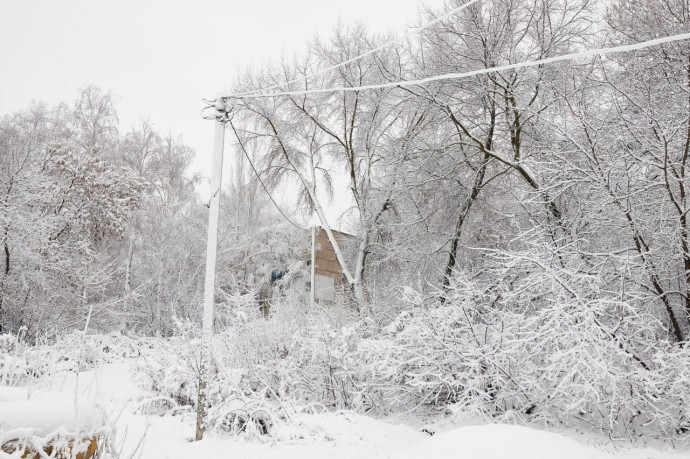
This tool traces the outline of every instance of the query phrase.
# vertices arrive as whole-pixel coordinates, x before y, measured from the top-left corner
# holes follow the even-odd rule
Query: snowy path
[[[132,380],[132,372],[129,363],[108,364],[95,371],[84,372],[79,375],[79,391],[82,396],[91,397],[96,396],[107,407],[111,419],[116,419],[116,442],[122,453],[120,458],[169,459],[210,458],[257,459],[280,458],[284,459],[349,458],[374,459],[423,459],[463,458],[500,459],[678,459],[690,457],[687,451],[668,453],[652,450],[619,450],[615,452],[604,452],[559,435],[523,427],[491,425],[462,427],[431,437],[403,425],[395,425],[349,412],[306,415],[296,418],[289,432],[280,432],[283,439],[263,442],[240,440],[210,435],[202,442],[190,442],[194,429],[194,419],[190,417],[158,417],[133,414],[134,401],[141,392]],[[40,384],[39,388],[72,392],[77,384],[75,374],[62,374]]]

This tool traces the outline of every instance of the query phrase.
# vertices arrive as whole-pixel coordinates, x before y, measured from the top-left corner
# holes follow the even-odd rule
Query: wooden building
[[[336,292],[340,288],[347,284],[347,283],[340,264],[337,259],[336,254],[326,232],[323,228],[318,227],[316,232],[315,281],[315,296],[317,300],[324,301],[334,301]],[[358,240],[355,236],[343,232],[332,230],[333,234],[339,245],[348,266],[352,266],[353,256],[356,256]]]

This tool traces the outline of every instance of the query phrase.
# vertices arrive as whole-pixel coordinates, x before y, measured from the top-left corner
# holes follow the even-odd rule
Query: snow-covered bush
[[[10,334],[0,334],[0,385],[13,386],[20,384],[26,380],[30,380],[42,373],[46,363],[40,364],[37,362],[29,362],[27,355],[28,346],[14,335]]]
[[[142,398],[139,402],[137,411],[146,414],[162,415],[167,414],[177,414],[181,412],[189,412],[196,404],[198,377],[198,362],[195,358],[194,346],[198,341],[186,342],[179,340],[159,340],[153,347],[151,355],[137,361],[135,380],[139,386],[151,392],[152,396]]]
[[[272,388],[261,379],[260,375],[248,378],[248,371],[236,368],[234,363],[237,358],[236,351],[228,352],[227,343],[236,341],[232,337],[236,333],[232,328],[216,335],[213,364],[211,371],[212,382],[207,394],[209,430],[233,435],[260,436],[269,434],[273,425],[286,419],[285,410]],[[153,339],[148,341],[151,345],[148,355],[136,362],[135,378],[138,385],[150,393],[137,401],[136,412],[149,415],[194,416],[197,404],[199,373],[199,352],[201,344],[198,327],[188,322],[177,322],[178,335],[169,339]]]
[[[351,409],[360,403],[353,387],[356,354],[353,350],[361,334],[358,327],[349,326],[357,316],[352,311],[339,305],[335,307],[319,306],[313,310],[304,307],[304,303],[287,296],[274,305],[272,314],[267,320],[261,319],[240,323],[218,336],[216,354],[226,368],[241,368],[247,371],[243,380],[254,390],[263,390],[266,386],[278,398],[289,398],[293,401]]]
[[[10,334],[0,335],[0,385],[22,385],[58,372],[81,371],[97,367],[101,365],[140,356],[151,346],[144,341],[127,337],[119,333],[114,333],[106,335],[85,335],[80,332],[74,332],[60,337],[52,344],[31,345],[15,336]]]
[[[306,403],[317,403],[334,409],[368,409],[377,403],[370,386],[369,380],[363,372],[365,369],[359,359],[358,347],[363,338],[358,327],[351,325],[338,329],[327,327],[320,328],[314,327],[305,329],[294,335],[292,345],[283,366],[290,377],[286,382],[290,396]]]
[[[558,425],[601,431],[613,436],[676,437],[688,432],[690,413],[690,350],[664,341],[664,326],[654,315],[642,312],[632,292],[624,298],[612,293],[597,273],[588,273],[577,256],[553,264],[548,253],[529,251],[493,254],[493,269],[473,278],[460,274],[450,286],[444,303],[430,306],[412,289],[407,289],[404,301],[406,310],[378,333],[366,320],[357,321],[321,306],[315,311],[308,311],[298,301],[276,304],[270,318],[239,321],[215,335],[213,384],[209,388],[209,428],[218,432],[249,435],[269,434],[274,425],[285,423],[296,410],[352,409],[356,410],[423,409],[463,416],[481,416],[493,421]],[[179,336],[166,340],[153,340],[139,371],[139,381],[152,395],[140,401],[140,412],[162,415],[191,414],[196,404],[199,342],[196,325],[179,326]]]
[[[208,417],[208,427],[212,431],[234,435],[259,436],[270,434],[273,425],[286,419],[285,409],[275,393],[267,384],[256,385],[256,378],[247,378],[247,371],[224,368],[222,359],[216,359],[212,372],[213,383],[209,387],[207,402],[209,406]],[[137,413],[150,415],[195,416],[199,376],[198,357],[199,342],[178,340],[174,342],[161,342],[155,356],[139,364],[136,373],[137,381],[141,387],[150,391],[151,395],[138,399]]]
[[[663,326],[655,317],[608,293],[599,276],[586,274],[577,260],[559,265],[546,262],[542,254],[530,252],[496,254],[496,273],[521,273],[517,276],[493,277],[504,281],[498,283],[459,277],[451,287],[445,304],[429,308],[420,305],[402,314],[383,331],[378,347],[360,346],[360,365],[371,361],[374,378],[388,403],[411,409],[425,406],[464,415],[476,415],[507,422],[554,424],[591,428],[618,436],[673,436],[688,431],[689,374],[690,350],[661,340]]]
[[[373,402],[367,381],[359,372],[357,346],[361,339],[360,327],[347,324],[354,316],[341,309],[306,311],[301,303],[286,298],[274,305],[270,318],[238,321],[231,327],[218,331],[214,338],[212,381],[208,394],[210,429],[222,433],[256,435],[269,433],[274,425],[287,422],[291,413],[303,411],[321,411],[329,408],[364,409],[371,407]],[[155,349],[137,364],[137,383],[151,394],[139,400],[138,412],[160,415],[183,415],[192,413],[197,403],[199,340],[197,327],[178,324],[178,337],[156,341]]]

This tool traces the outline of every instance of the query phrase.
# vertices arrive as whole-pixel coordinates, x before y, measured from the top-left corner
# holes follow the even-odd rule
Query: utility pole
[[[212,167],[211,190],[212,195],[208,204],[209,212],[204,299],[202,334],[202,344],[199,375],[196,432],[195,441],[202,440],[206,429],[207,417],[207,395],[210,378],[212,362],[212,353],[214,306],[214,296],[216,272],[217,243],[222,176],[225,123],[229,117],[224,100],[220,98],[214,103],[215,115],[214,146]]]
[[[313,310],[315,305],[316,279],[316,255],[317,241],[316,243],[317,235],[317,226],[313,225],[311,229],[311,278],[310,305]]]

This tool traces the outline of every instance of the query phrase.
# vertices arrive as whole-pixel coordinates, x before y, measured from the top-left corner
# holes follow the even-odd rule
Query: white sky
[[[238,71],[252,64],[259,65],[303,49],[305,43],[317,33],[326,37],[339,20],[345,23],[363,21],[372,29],[401,31],[416,20],[421,0],[183,0],[0,0],[0,115],[27,107],[32,101],[73,102],[78,88],[93,84],[116,95],[122,131],[126,131],[140,120],[148,117],[162,133],[182,134],[185,142],[197,151],[193,170],[209,177],[213,123],[200,118],[201,98],[212,98],[228,89]],[[425,4],[438,5],[441,0],[427,0]]]

